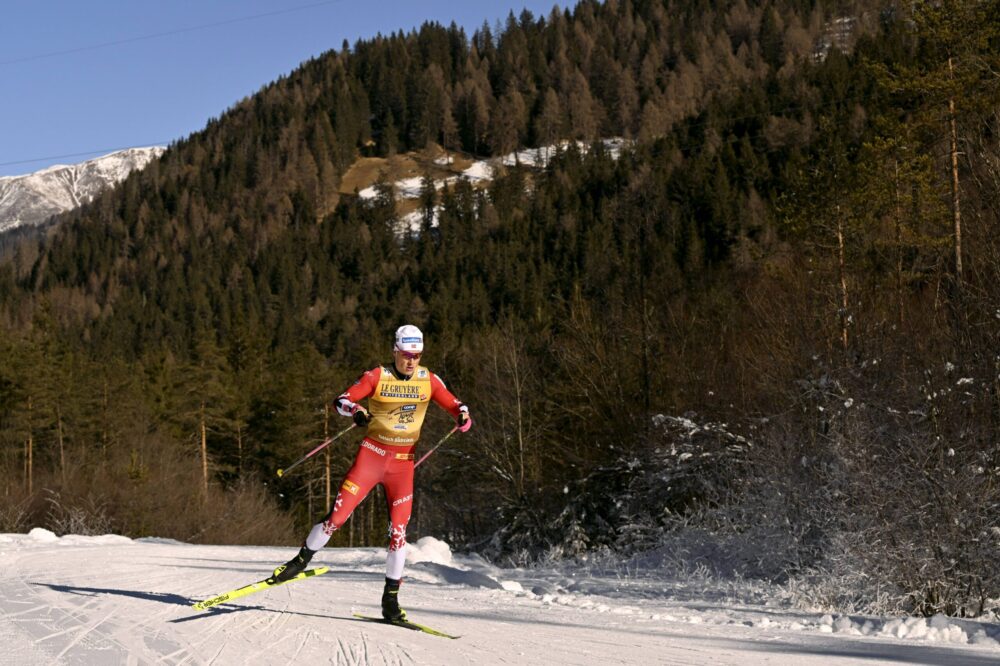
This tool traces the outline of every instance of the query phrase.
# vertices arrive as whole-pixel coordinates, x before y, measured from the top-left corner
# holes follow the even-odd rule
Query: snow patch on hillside
[[[463,179],[475,185],[491,182],[495,177],[497,168],[514,167],[545,168],[553,158],[561,152],[573,147],[581,153],[588,153],[593,145],[580,141],[572,142],[564,141],[558,144],[517,151],[498,157],[475,161],[457,175],[434,179],[433,184],[436,191]],[[425,183],[423,177],[409,177],[391,183],[396,201],[416,200],[421,197]],[[424,210],[416,210],[400,216],[397,231],[401,233],[419,233],[423,226],[425,215]],[[617,137],[603,140],[601,145],[613,159],[617,160],[630,141]],[[358,196],[362,201],[373,201],[379,194],[379,185],[372,185],[359,191]],[[454,163],[454,156],[446,155],[432,161],[439,166],[446,166]],[[437,205],[431,214],[430,227],[438,226],[441,208]]]
[[[517,166],[543,168],[559,153],[573,146],[582,153],[588,153],[592,145],[581,141],[571,142],[565,141],[558,144],[537,148],[520,150],[498,157],[475,161],[458,175],[434,180],[434,187],[438,190],[445,186],[452,184],[460,178],[465,179],[473,183],[486,182],[494,180],[496,169],[500,166]],[[397,200],[418,199],[423,188],[423,178],[413,177],[392,182],[392,186]],[[622,151],[629,143],[625,138],[611,138],[601,142],[603,147],[613,159],[618,159]],[[378,194],[378,186],[372,185],[358,192],[358,197],[364,200],[374,199]],[[445,165],[454,163],[454,158],[448,156],[435,159],[434,164]]]

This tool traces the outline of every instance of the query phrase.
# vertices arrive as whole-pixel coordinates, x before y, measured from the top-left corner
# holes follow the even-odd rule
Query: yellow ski
[[[268,578],[193,604],[193,608],[197,610],[204,610],[222,603],[250,595],[263,590],[299,580],[323,574],[329,571],[329,567],[319,567],[315,569],[305,570],[287,581],[279,582],[275,581],[273,577]]]
[[[388,620],[381,617],[377,617],[367,616],[356,612],[352,614],[356,619],[372,622],[392,625],[426,633],[431,635],[454,639],[460,638],[460,636],[451,635],[429,627],[405,619],[397,620]]]

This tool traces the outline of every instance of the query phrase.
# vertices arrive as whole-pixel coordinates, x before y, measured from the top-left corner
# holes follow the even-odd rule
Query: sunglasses
[[[412,360],[419,360],[423,354],[419,353],[415,353],[400,351],[400,353],[405,359]]]

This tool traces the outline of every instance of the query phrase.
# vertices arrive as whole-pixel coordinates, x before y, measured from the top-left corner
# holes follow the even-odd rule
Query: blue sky
[[[536,16],[547,15],[553,6],[571,7],[575,0],[483,0],[476,2],[373,0],[96,0],[13,0],[5,2],[0,20],[0,176],[29,173],[53,164],[75,163],[124,147],[164,144],[199,130],[213,117],[311,57],[350,41],[416,28],[425,21],[459,24],[469,35],[486,20],[491,25],[526,8]]]

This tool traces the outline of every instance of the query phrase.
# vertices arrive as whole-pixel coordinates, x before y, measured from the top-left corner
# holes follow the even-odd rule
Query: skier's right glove
[[[338,412],[344,416],[351,416],[357,426],[362,427],[366,426],[371,419],[370,414],[361,406],[351,401],[347,397],[343,396],[338,397],[335,404]]]
[[[371,419],[370,414],[361,406],[355,404],[354,408],[352,412],[352,417],[356,426],[361,427],[367,426]]]

